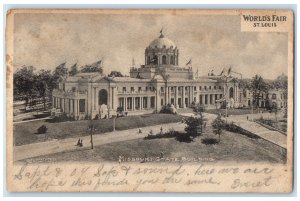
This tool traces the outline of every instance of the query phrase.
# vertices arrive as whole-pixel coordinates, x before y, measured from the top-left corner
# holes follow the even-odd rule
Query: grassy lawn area
[[[232,108],[228,109],[228,115],[236,115],[251,114],[252,112],[250,108],[240,109],[239,109]],[[204,111],[206,112],[204,113],[217,114],[224,114],[226,113],[226,109],[209,109]],[[258,112],[259,111],[254,108],[253,110],[253,114],[257,114]],[[260,109],[260,111],[265,111],[264,109]]]
[[[14,144],[18,146],[21,145],[44,141],[45,138],[44,135],[40,135],[36,134],[37,130],[40,126],[44,125],[48,128],[47,133],[48,139],[63,139],[71,137],[76,137],[89,135],[86,130],[90,122],[89,120],[77,121],[72,121],[56,123],[50,123],[42,120],[40,121],[36,121],[19,124],[15,124],[13,132],[14,138]],[[124,130],[132,128],[136,128],[154,125],[167,123],[178,122],[183,118],[179,115],[165,114],[148,114],[150,115],[133,116],[129,116],[116,119],[116,130]],[[106,132],[109,132],[113,130],[113,119],[101,119],[99,120],[93,120],[92,122],[96,128],[98,134]]]
[[[117,162],[120,156],[135,158],[142,158],[146,156],[154,158],[159,157],[161,152],[164,152],[164,157],[177,158],[183,157],[190,158],[211,158],[217,162],[219,161],[224,162],[228,161],[245,162],[261,162],[282,163],[286,163],[286,150],[269,142],[259,138],[250,138],[246,136],[226,131],[221,136],[221,141],[216,144],[204,144],[203,140],[212,138],[217,139],[219,137],[211,132],[211,127],[208,127],[203,135],[194,139],[194,141],[189,143],[184,142],[180,142],[174,138],[147,139],[138,139],[112,143],[94,147],[94,149],[84,148],[80,150],[64,152],[33,158],[40,161],[44,158],[49,158],[53,159],[57,162],[71,162],[75,161],[88,162],[97,162],[108,161]]]

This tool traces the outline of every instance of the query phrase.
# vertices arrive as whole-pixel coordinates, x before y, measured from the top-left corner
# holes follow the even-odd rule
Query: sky
[[[14,71],[24,65],[33,66],[37,69],[54,70],[56,66],[66,61],[67,68],[76,63],[80,66],[93,63],[102,59],[103,61],[104,73],[108,74],[111,70],[116,70],[128,75],[134,57],[136,66],[144,64],[144,49],[156,38],[160,36],[159,31],[163,28],[164,35],[175,43],[179,50],[179,65],[184,67],[191,57],[194,73],[198,69],[200,76],[205,75],[213,69],[216,75],[224,68],[232,67],[232,70],[243,74],[243,78],[252,78],[256,73],[267,79],[274,79],[283,73],[287,75],[288,62],[287,58],[288,50],[288,38],[286,33],[241,32],[239,16],[231,15],[170,15],[123,15],[117,14],[113,15],[103,14],[16,14],[14,22],[14,46],[13,59]]]

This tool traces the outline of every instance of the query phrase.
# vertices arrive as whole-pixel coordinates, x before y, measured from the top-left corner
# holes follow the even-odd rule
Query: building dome
[[[165,48],[167,49],[173,47],[171,48],[175,48],[176,46],[174,42],[167,38],[161,33],[160,37],[154,40],[150,43],[149,47],[153,49],[156,48]]]

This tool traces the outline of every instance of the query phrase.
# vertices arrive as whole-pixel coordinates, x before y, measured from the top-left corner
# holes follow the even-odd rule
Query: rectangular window
[[[219,89],[222,89],[221,85],[220,87],[219,85]]]
[[[205,104],[208,104],[208,95],[205,95]]]
[[[214,89],[217,89],[217,86],[214,86]]]
[[[126,87],[123,87],[123,92],[126,92]]]
[[[199,100],[200,104],[203,104],[202,97],[202,96],[201,94],[199,97],[200,102]]]
[[[138,87],[138,90],[139,92],[142,91],[142,87]]]
[[[161,92],[164,92],[164,87],[161,87]]]
[[[75,92],[76,91],[76,87],[72,87],[72,92]]]
[[[204,90],[207,90],[207,86],[204,86]]]
[[[215,94],[215,101],[218,100],[218,96],[219,95]]]
[[[202,86],[201,87],[200,85],[199,90],[202,90]]]
[[[165,105],[164,104],[163,99],[161,99],[161,106]]]
[[[209,86],[209,90],[211,90],[211,86]]]
[[[197,90],[195,85],[194,90],[195,92]]]
[[[131,92],[134,92],[134,87],[131,87]]]
[[[210,98],[210,104],[213,104],[213,100],[211,99],[213,99],[213,95],[211,93]]]

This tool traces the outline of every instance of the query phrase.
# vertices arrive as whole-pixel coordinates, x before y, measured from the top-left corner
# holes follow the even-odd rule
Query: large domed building
[[[115,115],[122,111],[129,115],[135,114],[159,112],[164,105],[169,104],[173,105],[177,109],[189,107],[197,102],[207,108],[219,108],[226,103],[230,107],[240,107],[242,100],[242,94],[238,87],[237,79],[229,75],[211,75],[200,77],[194,72],[190,61],[186,66],[179,66],[179,50],[176,44],[164,35],[161,30],[159,37],[153,40],[145,49],[145,63],[139,67],[134,66],[130,68],[130,77],[111,77],[98,73],[81,73],[62,79],[59,84],[59,88],[53,91],[53,114],[59,114],[64,113],[76,119],[105,118]]]
[[[179,51],[175,43],[171,40],[166,37],[161,33],[159,37],[155,39],[146,47],[145,52],[145,65],[142,65],[141,68],[131,68],[130,72],[130,76],[132,77],[151,78],[156,74],[167,75],[174,78],[176,77],[180,78],[191,79],[193,76],[192,68],[182,68],[178,67],[178,63]]]

